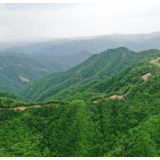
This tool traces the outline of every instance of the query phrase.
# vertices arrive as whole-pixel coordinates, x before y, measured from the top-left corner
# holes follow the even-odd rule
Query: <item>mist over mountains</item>
[[[37,38],[31,40],[18,42],[6,43],[0,44],[1,47],[6,47],[0,50],[1,63],[0,68],[0,76],[1,74],[0,83],[1,81],[0,89],[3,89],[7,91],[18,93],[24,89],[27,86],[37,80],[49,74],[58,72],[62,72],[66,71],[88,59],[92,55],[96,53],[100,53],[108,49],[124,46],[133,51],[138,52],[143,50],[154,49],[160,49],[159,41],[160,39],[160,32],[155,32],[147,34],[115,34],[95,36],[71,38],[65,39],[41,39],[37,40]],[[11,45],[11,44],[16,46],[7,48],[7,45]]]
[[[114,34],[98,36],[89,37],[85,37],[70,39],[56,39],[51,41],[45,42],[35,43],[22,46],[18,46],[18,44],[15,46],[10,48],[2,49],[1,50],[1,51],[6,52],[12,52],[23,53],[32,55],[47,54],[58,56],[68,55],[72,55],[82,51],[86,51],[90,53],[99,53],[105,50],[112,48],[116,48],[122,46],[123,46],[135,51],[140,51],[150,49],[160,49],[159,45],[160,33],[160,32],[152,32],[154,33],[144,34]]]

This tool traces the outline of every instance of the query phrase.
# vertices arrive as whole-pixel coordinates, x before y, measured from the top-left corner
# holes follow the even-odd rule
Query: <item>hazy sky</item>
[[[29,37],[47,37],[60,38],[82,36],[101,35],[105,34],[120,33],[126,33],[124,34],[133,33],[147,33],[156,31],[160,31],[160,4],[122,4],[124,3],[112,4],[96,4],[89,3],[91,4],[63,4],[65,3],[57,4],[4,4],[0,3],[0,41],[5,41],[21,39]]]

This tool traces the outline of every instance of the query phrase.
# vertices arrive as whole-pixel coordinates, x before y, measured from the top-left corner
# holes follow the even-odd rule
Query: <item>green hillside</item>
[[[130,91],[134,85],[135,83],[139,84],[143,82],[142,76],[146,74],[147,73],[151,73],[151,75],[156,75],[156,71],[157,73],[160,69],[159,67],[147,61],[144,61],[129,67],[111,76],[106,79],[102,80],[92,80],[91,82],[87,83],[84,85],[78,85],[70,87],[53,96],[47,99],[49,100],[50,99],[65,100],[70,101],[78,99],[82,99],[81,100],[90,98],[91,99],[97,99],[111,96],[112,95],[123,95]]]
[[[29,101],[24,98],[18,96],[12,93],[7,92],[2,90],[0,90],[0,108],[10,108],[19,106],[24,105],[30,104],[29,103]]]
[[[49,66],[49,65],[41,63],[30,57],[28,57],[22,54],[23,55],[18,55],[14,54],[10,55],[5,54],[0,54],[0,89],[17,93],[24,89],[29,83],[34,81],[36,79],[41,78],[49,73],[55,72],[56,71]],[[44,69],[48,70],[48,72],[47,73]],[[23,78],[27,78],[23,80]]]
[[[91,54],[86,52],[82,52],[71,57],[71,56],[58,57],[52,56],[38,55],[40,56],[28,56],[24,54],[16,53],[0,53],[0,89],[8,91],[14,93],[18,93],[22,91],[26,87],[30,84],[36,80],[41,78],[49,74],[62,71],[67,70],[82,62],[92,55]],[[71,61],[75,61],[72,64]]]
[[[100,98],[97,103],[93,103],[93,99],[82,97],[73,97],[80,100],[74,100],[69,103],[59,104],[54,104],[49,106],[43,105],[38,108],[30,108],[24,111],[17,111],[4,109],[0,111],[0,120],[1,124],[0,131],[0,156],[28,156],[32,157],[36,156],[65,157],[101,157],[105,156],[128,157],[155,157],[160,156],[160,143],[159,134],[160,130],[159,126],[160,120],[160,80],[160,67],[149,60],[144,60],[115,74],[104,80],[99,80],[92,86],[88,84],[83,88],[84,92],[78,89],[77,93],[92,92],[105,94],[105,96]],[[114,94],[124,94],[128,92],[122,99],[114,99],[108,98]],[[148,73],[152,74],[145,80],[141,77]]]
[[[160,57],[160,52],[156,50],[151,50],[138,53],[133,52],[125,48],[119,48],[104,52],[99,55],[94,55],[83,63],[68,71],[49,75],[47,77],[58,76],[56,83],[62,83],[66,76],[70,76],[74,73],[73,78],[81,70],[81,81],[75,81],[74,85],[65,88],[53,95],[46,97],[44,102],[29,102],[10,93],[0,91],[0,150],[0,157],[15,157],[78,157],[160,157],[160,142],[159,135],[160,129],[159,125],[160,121],[160,70],[158,57]],[[39,81],[39,87],[43,86],[46,77]],[[85,76],[84,71],[90,71]],[[107,72],[108,77],[103,76]],[[20,107],[20,101],[24,107]],[[66,74],[63,78],[61,74]],[[91,67],[97,65],[94,69]],[[119,57],[117,59],[114,54]],[[2,98],[9,98],[4,100]],[[112,60],[115,59],[116,63]],[[108,68],[108,63],[110,64]],[[15,108],[17,104],[17,109]]]
[[[147,60],[150,56],[150,59],[156,57],[160,56],[160,52],[157,50],[151,50],[139,52],[134,52],[124,47],[119,47],[121,48],[114,49],[110,49],[101,53],[102,54],[96,54],[92,56],[84,62],[77,66],[65,72],[58,73],[49,75],[34,83],[29,86],[23,91],[21,95],[32,100],[38,101],[42,101],[51,97],[59,93],[63,90],[68,88],[69,87],[73,86],[85,85],[88,83],[94,83],[94,81],[111,78],[110,77],[110,76],[122,70],[127,67],[137,63],[143,59],[146,58]]]
[[[33,58],[39,61],[44,63],[45,64],[49,64],[47,65],[51,66],[56,69],[56,71],[60,72],[61,71],[65,71],[81,63],[90,57],[92,54],[88,52],[84,51],[78,53],[77,54],[71,55],[56,56],[51,54],[44,54],[32,55]]]

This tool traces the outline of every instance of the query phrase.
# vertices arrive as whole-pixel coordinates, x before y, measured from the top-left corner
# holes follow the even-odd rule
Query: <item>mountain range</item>
[[[44,49],[42,44],[36,44],[38,48],[30,48],[30,53],[27,52],[29,44],[13,51],[11,48],[0,53],[0,143],[0,157],[85,157],[160,157],[160,140],[159,136],[160,130],[159,124],[160,120],[160,53],[158,40],[159,40],[160,33],[156,32],[151,34],[129,35],[122,35],[118,34],[92,37],[87,38],[81,37],[73,40],[59,41],[59,43],[49,46]],[[130,47],[122,46],[122,42]]]
[[[92,56],[87,60],[81,64],[65,72],[52,74],[45,77],[34,84],[33,88],[26,98],[28,98],[35,88],[35,94],[37,94],[38,100],[46,100],[42,102],[33,102],[36,98],[31,96],[32,102],[9,93],[0,90],[1,101],[0,120],[1,124],[0,131],[0,156],[35,157],[73,157],[104,157],[154,157],[160,156],[159,121],[160,123],[160,103],[159,99],[160,91],[160,85],[159,81],[160,75],[160,51],[154,49],[141,52],[135,52],[123,47],[115,49],[111,49]],[[48,90],[47,87],[53,90],[52,85],[55,87],[61,85],[57,89],[55,94],[46,96],[42,96],[41,92]],[[23,96],[29,92],[29,88],[25,90]],[[65,79],[69,81],[72,80],[72,83],[66,83]],[[51,81],[51,83],[47,83],[47,79]],[[48,96],[50,100],[47,100]]]
[[[45,75],[58,72],[67,70],[82,62],[92,55],[91,54],[86,52],[82,52],[77,54],[73,56],[64,56],[62,60],[60,57],[52,56],[46,56],[44,57],[40,55],[38,56],[30,56],[25,54],[19,53],[14,53],[8,52],[10,53],[2,53],[4,52],[0,53],[0,89],[8,91],[15,93],[18,93],[24,89],[29,84],[40,78],[44,77]]]
[[[125,34],[127,35],[119,34],[103,35],[99,36],[75,38],[73,39],[56,39],[51,41],[51,40],[47,42],[42,42],[21,46],[17,46],[9,48],[4,49],[1,51],[6,52],[14,52],[18,53],[35,54],[49,54],[59,56],[76,54],[82,51],[85,51],[91,53],[99,53],[105,50],[122,46],[126,47],[134,51],[140,51],[150,49],[160,49],[159,45],[160,33],[160,32],[152,32],[154,33],[144,34],[136,34],[138,35],[130,34]]]

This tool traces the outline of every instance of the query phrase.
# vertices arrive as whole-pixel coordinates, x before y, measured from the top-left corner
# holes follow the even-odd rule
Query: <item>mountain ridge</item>
[[[31,85],[25,90],[21,93],[22,95],[27,97],[28,98],[32,98],[37,101],[38,100],[42,101],[43,100],[48,97],[50,97],[71,86],[79,85],[79,84],[83,85],[89,82],[94,79],[95,80],[107,79],[105,78],[121,70],[138,62],[148,56],[153,57],[157,54],[158,55],[159,55],[159,51],[154,49],[152,50],[145,51],[139,52],[134,52],[124,47],[119,47],[121,48],[114,49],[110,49],[99,54],[95,54],[85,61],[77,66],[67,71],[59,73],[49,75],[43,78],[35,83]],[[38,97],[36,96],[39,95]]]

